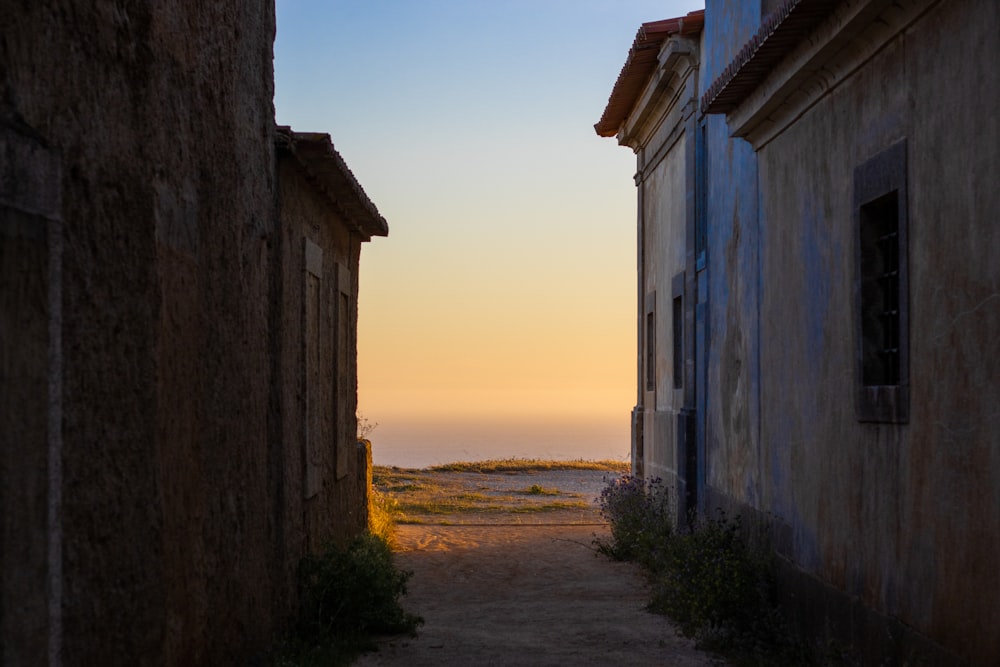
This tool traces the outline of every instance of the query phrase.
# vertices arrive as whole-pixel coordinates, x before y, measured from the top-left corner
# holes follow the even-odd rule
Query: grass
[[[455,462],[430,467],[429,470],[441,472],[496,473],[542,471],[571,470],[586,470],[616,472],[627,472],[630,468],[630,463],[625,461],[611,460],[602,460],[594,461],[584,460],[564,461],[510,458],[471,462]]]
[[[524,476],[562,471],[592,471],[616,474],[628,465],[617,461],[561,461],[522,459],[504,459],[478,462],[457,462],[424,469],[408,469],[375,465],[373,472],[375,490],[390,499],[395,521],[400,524],[455,523],[474,521],[495,521],[506,514],[523,516],[565,512],[582,513],[592,508],[592,499],[581,494],[539,484],[516,483]],[[471,474],[500,476],[489,479],[476,477]]]

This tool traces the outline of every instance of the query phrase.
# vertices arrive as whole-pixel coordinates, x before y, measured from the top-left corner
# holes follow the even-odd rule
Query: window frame
[[[856,374],[856,412],[858,421],[877,423],[908,423],[910,386],[909,341],[908,209],[906,143],[905,139],[884,150],[854,169],[853,216],[855,252],[854,303]],[[898,313],[898,363],[897,382],[893,384],[865,384],[865,346],[866,332],[864,314],[872,309],[866,300],[864,262],[867,250],[862,238],[864,225],[868,224],[868,217],[886,198],[894,195],[896,200],[896,254],[897,262],[896,301]]]

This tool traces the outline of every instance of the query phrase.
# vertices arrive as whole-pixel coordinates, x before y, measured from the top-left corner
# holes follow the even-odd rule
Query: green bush
[[[694,522],[688,531],[677,534],[657,553],[653,575],[654,593],[651,609],[667,614],[679,624],[683,633],[688,636],[723,635],[726,640],[753,633],[758,622],[772,607],[774,579],[770,558],[764,549],[754,548],[744,539],[740,518],[729,519],[720,510],[716,518],[703,518]]]
[[[595,543],[599,551],[617,560],[635,560],[646,561],[668,542],[674,531],[669,496],[660,479],[656,478],[646,481],[636,476],[626,474],[608,481],[599,498],[600,512],[610,525],[611,541],[595,537]]]
[[[319,555],[309,555],[302,559],[299,570],[300,605],[294,638],[286,642],[279,665],[344,664],[360,652],[374,648],[371,636],[379,634],[414,633],[424,619],[403,611],[398,599],[406,593],[406,583],[412,573],[398,570],[393,563],[391,550],[385,538],[366,533],[351,541],[345,548],[331,546]]]
[[[594,539],[599,551],[615,559],[637,561],[648,571],[653,595],[648,609],[671,616],[685,636],[697,638],[700,645],[721,651],[740,665],[788,665],[813,663],[803,643],[791,637],[775,603],[775,563],[768,543],[759,537],[748,539],[749,534],[739,517],[729,518],[720,509],[715,517],[693,517],[686,528],[678,529],[673,525],[668,494],[658,479],[645,481],[630,474],[608,482],[599,499],[602,514],[610,524],[611,540]]]

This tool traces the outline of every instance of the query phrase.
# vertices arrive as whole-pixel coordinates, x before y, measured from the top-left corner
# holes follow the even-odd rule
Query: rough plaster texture
[[[279,393],[282,453],[276,459],[282,471],[283,510],[276,523],[279,548],[285,551],[283,578],[291,585],[299,556],[319,550],[331,540],[342,540],[363,530],[367,522],[366,460],[356,441],[357,372],[356,349],[358,271],[361,240],[316,188],[311,187],[293,157],[281,152],[278,161],[281,271],[277,274],[281,322],[275,327],[278,379],[273,388]],[[306,244],[312,244],[313,264],[307,267]]]
[[[271,593],[263,548],[268,532],[266,472],[266,338],[253,333],[266,331],[266,240],[271,202],[271,47],[274,9],[268,2],[244,6],[102,2],[84,9],[73,3],[41,1],[5,15],[2,51],[5,108],[42,136],[60,157],[63,229],[62,510],[60,518],[62,594],[49,642],[65,661],[83,664],[192,663],[231,660],[260,648],[269,640]]]
[[[276,276],[283,270],[276,227],[272,57],[274,3],[141,3],[105,0],[90,4],[44,0],[4,4],[0,12],[0,272],[2,407],[3,590],[0,659],[5,664],[244,664],[267,649],[295,599],[288,574],[300,554],[277,541],[288,517],[279,422],[294,430],[295,415],[283,415],[270,387],[275,371]],[[358,524],[357,485],[330,501],[330,509]],[[357,249],[343,249],[356,295]]]
[[[689,269],[688,239],[693,225],[690,197],[674,196],[686,190],[693,179],[693,111],[697,96],[699,45],[697,39],[674,35],[667,39],[659,53],[660,67],[627,121],[627,129],[619,133],[619,141],[632,147],[637,155],[637,184],[639,191],[639,349],[638,400],[634,413],[642,416],[642,431],[633,446],[635,467],[648,479],[659,478],[672,495],[678,518],[685,516],[685,443],[678,439],[678,416],[689,404],[684,387],[675,388],[673,306],[674,293],[679,291],[686,314],[693,311],[685,293],[684,272]],[[648,386],[646,356],[653,349],[653,387]],[[654,331],[647,331],[647,317],[653,315]],[[682,313],[683,322],[691,319]],[[638,453],[640,439],[643,453]]]
[[[975,664],[987,664],[1000,656],[998,637],[1000,588],[991,566],[1000,550],[1000,508],[995,481],[1000,478],[998,420],[1000,365],[991,351],[1000,333],[1000,272],[996,261],[1000,240],[994,224],[1000,201],[993,183],[998,167],[996,107],[1000,100],[995,63],[982,56],[998,49],[998,10],[995,3],[971,2],[938,4],[760,152],[765,256],[762,262],[764,284],[783,288],[763,291],[761,340],[781,343],[765,345],[764,486],[770,494],[761,508],[783,517],[792,526],[792,556],[799,566],[878,612],[898,619]],[[908,424],[858,423],[854,411],[854,237],[850,193],[853,168],[901,139],[906,139],[909,203],[911,406]]]
[[[59,255],[49,239],[60,229],[57,218],[58,198],[48,180],[58,176],[58,166],[50,151],[34,136],[3,122],[0,126],[0,341],[0,444],[0,505],[4,510],[0,519],[0,573],[3,594],[0,598],[0,637],[4,637],[2,658],[12,664],[29,663],[34,656],[47,654],[49,597],[41,593],[48,589],[47,565],[50,547],[47,532],[50,495],[49,470],[51,435],[49,425],[50,378],[54,367],[48,355],[54,342],[49,332],[57,314],[49,308],[54,267]]]
[[[757,495],[758,450],[759,372],[757,318],[758,292],[757,157],[748,143],[733,140],[724,116],[707,116],[705,122],[707,162],[707,230],[706,269],[698,275],[699,301],[706,311],[696,344],[703,352],[700,356],[698,415],[702,425],[704,480],[706,487],[748,503]],[[706,90],[760,25],[761,9],[759,2],[707,2],[700,89]]]
[[[925,660],[935,664],[995,664],[999,658],[1000,586],[990,568],[1000,550],[999,369],[992,351],[1000,334],[1000,235],[994,230],[1000,199],[994,180],[1000,170],[997,62],[1000,7],[985,0],[952,2],[844,0],[761,87],[746,109],[707,117],[708,240],[705,269],[695,271],[694,378],[704,511],[719,506],[768,523],[783,561],[785,602],[806,628],[851,641],[868,662]],[[909,245],[910,418],[902,424],[860,422],[856,413],[855,214],[852,193],[855,168],[902,140],[906,141]],[[646,393],[640,319],[639,382],[646,473],[676,470],[676,454],[659,435],[665,422],[647,408],[670,409],[660,390],[671,376],[666,366],[670,320],[661,291],[686,239],[675,225],[679,200],[692,194],[691,183],[668,176],[673,154],[640,182],[640,316],[646,295],[657,291],[657,394]],[[706,88],[732,60],[774,3],[708,1],[701,53],[701,88]],[[733,119],[753,142],[733,137]]]

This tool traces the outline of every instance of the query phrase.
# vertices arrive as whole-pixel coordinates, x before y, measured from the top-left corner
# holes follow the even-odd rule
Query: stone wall
[[[3,7],[0,46],[3,181],[0,185],[0,252],[3,256],[3,416],[3,663],[8,664],[230,664],[243,662],[268,647],[288,595],[273,545],[278,482],[269,462],[269,325],[274,206],[272,43],[275,28],[273,3],[139,3],[105,0],[92,4],[43,0]]]

